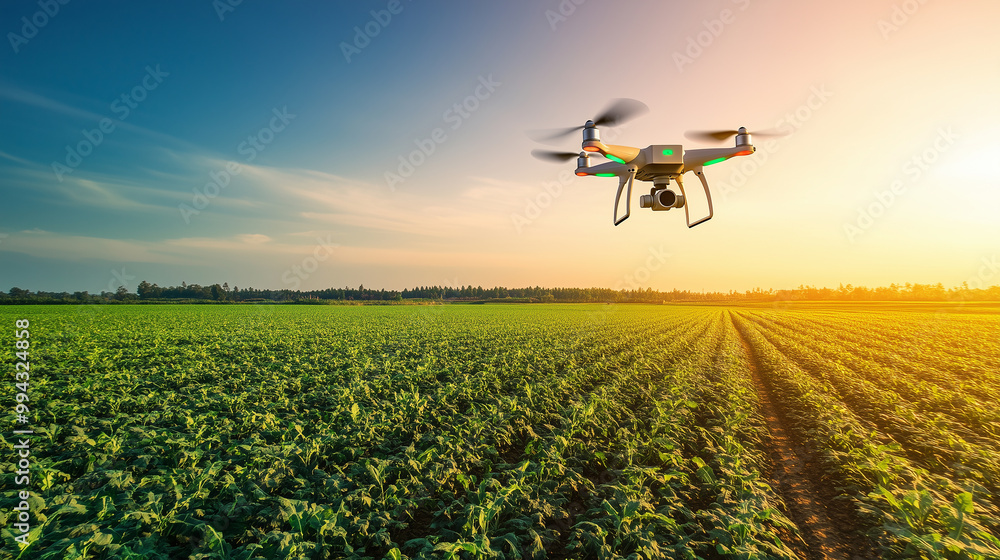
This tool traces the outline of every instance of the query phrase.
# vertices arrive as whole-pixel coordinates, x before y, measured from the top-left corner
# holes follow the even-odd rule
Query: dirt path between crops
[[[761,402],[761,411],[771,436],[768,449],[773,466],[771,476],[772,484],[782,496],[788,508],[788,517],[799,527],[808,549],[792,546],[795,551],[809,560],[848,560],[867,557],[868,546],[864,543],[857,543],[855,538],[846,534],[833,522],[825,504],[830,500],[825,499],[814,483],[818,479],[815,466],[809,462],[807,452],[793,440],[775,403],[774,395],[762,379],[757,356],[730,314],[730,319],[747,356],[753,381]]]

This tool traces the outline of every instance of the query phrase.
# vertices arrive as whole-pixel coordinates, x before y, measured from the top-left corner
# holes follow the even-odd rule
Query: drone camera
[[[640,208],[650,208],[655,211],[665,211],[674,208],[680,208],[684,206],[684,196],[675,193],[669,189],[660,189],[649,195],[642,195],[640,198]]]

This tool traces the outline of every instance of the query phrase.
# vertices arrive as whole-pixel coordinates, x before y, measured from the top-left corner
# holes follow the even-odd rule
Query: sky
[[[0,289],[101,292],[146,281],[164,286],[190,283],[301,290],[363,286],[396,290],[424,285],[644,288],[713,291],[895,283],[1000,284],[1000,58],[994,27],[1000,12],[996,0],[852,0],[834,3],[781,0],[642,1],[556,0],[495,2],[384,0],[365,2],[190,0],[159,2],[18,1],[0,7],[0,201]],[[686,140],[685,130],[780,128],[787,136],[756,140],[757,153],[705,168],[714,201],[715,218],[689,230],[681,210],[658,212],[637,208],[645,182],[634,189],[631,218],[616,228],[612,216],[617,179],[574,176],[575,162],[556,164],[531,158],[533,148],[579,151],[578,136],[550,146],[533,141],[532,130],[581,125],[617,98],[641,99],[649,113],[602,134],[607,142],[624,145],[683,144],[686,149],[712,146]],[[708,207],[695,176],[685,176],[693,220]]]

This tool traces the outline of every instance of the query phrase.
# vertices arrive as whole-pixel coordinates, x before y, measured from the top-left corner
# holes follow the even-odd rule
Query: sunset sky
[[[692,2],[568,0],[493,2],[253,2],[184,0],[169,2],[70,2],[47,14],[37,1],[5,2],[0,17],[6,42],[0,51],[0,290],[133,290],[141,279],[164,285],[191,283],[279,289],[357,286],[398,289],[422,285],[543,286],[717,290],[904,283],[1000,284],[1000,55],[995,28],[1000,12],[997,0],[800,2],[753,0]],[[685,148],[706,147],[683,138],[689,129],[782,128],[792,134],[769,142],[757,139],[758,153],[705,168],[715,201],[715,219],[688,230],[681,210],[655,213],[638,208],[639,183],[628,222],[612,225],[616,178],[573,177],[574,161],[560,165],[533,159],[531,149],[580,150],[578,135],[550,147],[531,140],[530,130],[579,125],[620,96],[642,100],[651,112],[617,129],[601,131],[608,141],[632,146],[683,143]],[[685,176],[694,212],[706,206],[696,177]]]

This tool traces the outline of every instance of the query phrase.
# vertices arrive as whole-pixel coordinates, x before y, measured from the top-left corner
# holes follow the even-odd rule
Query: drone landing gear
[[[617,192],[614,210],[614,225],[617,226],[630,217],[630,203],[632,186],[637,171],[637,167],[629,167],[627,175],[619,175],[620,183]],[[621,201],[622,196],[626,183],[628,187],[625,200],[625,215],[619,218],[618,208]]]
[[[714,214],[711,193],[701,165],[693,169],[694,173],[698,176],[703,186],[705,194],[707,199],[709,212],[708,216],[701,219],[693,223],[691,222],[689,212],[689,205],[685,204],[685,215],[688,227],[691,228],[712,218]],[[681,175],[676,178],[677,183],[681,190],[683,197],[684,193],[684,189]]]

